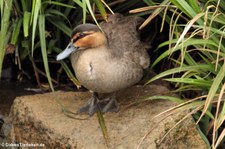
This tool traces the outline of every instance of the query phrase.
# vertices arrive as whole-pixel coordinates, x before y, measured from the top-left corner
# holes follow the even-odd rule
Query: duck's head
[[[67,57],[72,53],[76,52],[78,50],[83,50],[100,46],[106,44],[106,38],[103,32],[101,32],[97,26],[93,24],[87,23],[88,24],[83,24],[79,25],[73,30],[70,43],[68,45],[65,50],[64,50],[59,54],[57,56],[56,61],[61,60]]]

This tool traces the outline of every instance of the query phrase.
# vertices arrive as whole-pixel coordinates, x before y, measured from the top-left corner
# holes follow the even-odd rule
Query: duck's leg
[[[119,108],[118,105],[118,103],[116,97],[116,93],[112,93],[111,96],[108,97],[101,100],[99,100],[98,95],[97,93],[93,92],[92,96],[86,104],[86,105],[78,110],[78,113],[87,113],[91,116],[96,112],[100,111],[99,110],[103,113],[110,112],[117,112]]]
[[[99,101],[98,94],[94,92],[93,91],[92,96],[85,105],[85,106],[81,108],[76,112],[81,113],[88,113],[91,117],[95,112],[99,111],[100,107],[98,104]]]
[[[104,113],[109,112],[118,112],[119,108],[118,103],[116,97],[116,92],[113,92],[115,93],[111,93],[113,94],[107,98],[104,99],[99,101],[101,104],[100,103],[101,107],[101,111]]]

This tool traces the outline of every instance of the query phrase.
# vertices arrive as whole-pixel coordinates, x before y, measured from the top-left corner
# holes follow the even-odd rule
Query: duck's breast
[[[121,89],[126,88],[138,82],[142,78],[143,74],[143,69],[129,58],[124,57],[120,58],[112,57],[104,48],[101,50],[95,51],[95,49],[86,50],[81,53],[76,53],[72,55],[72,59],[72,64],[77,78],[83,86],[90,90],[101,93],[108,93],[120,90]],[[73,60],[74,59],[76,59],[76,61]]]

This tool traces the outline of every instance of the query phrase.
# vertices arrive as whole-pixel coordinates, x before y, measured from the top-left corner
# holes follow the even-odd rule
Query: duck
[[[134,17],[130,16],[126,17],[120,14],[109,15],[107,22],[100,23],[100,29],[97,25],[90,23],[83,24],[76,26],[72,32],[71,39],[67,47],[62,52],[57,55],[56,60],[59,61],[64,59],[70,56],[70,60],[75,73],[75,75],[80,84],[92,92],[92,96],[84,106],[77,111],[80,113],[86,113],[91,116],[95,113],[99,111],[103,113],[110,112],[117,112],[119,109],[119,105],[117,99],[117,92],[130,87],[138,83],[143,78],[144,70],[148,68],[150,64],[150,58],[146,49],[146,44],[140,40],[140,34],[137,29],[144,20],[140,17]],[[100,94],[109,94],[109,96],[103,99],[98,98]]]

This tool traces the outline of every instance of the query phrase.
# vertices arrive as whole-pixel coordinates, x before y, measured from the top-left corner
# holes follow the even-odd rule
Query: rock
[[[68,92],[56,91],[58,92],[17,97],[14,102],[9,117],[11,120],[13,125],[10,134],[7,138],[7,142],[21,143],[24,145],[28,144],[43,145],[47,148],[63,148],[92,149],[103,149],[107,148],[98,120],[97,113],[92,118],[85,114],[69,114],[62,111],[65,109],[74,112],[86,102],[92,95],[88,92]],[[192,149],[196,148],[201,149],[206,149],[207,146],[201,139],[195,127],[194,121],[190,118],[186,119],[182,124],[177,126],[164,140],[160,145],[159,141],[170,128],[185,115],[185,112],[174,115],[159,123],[159,119],[151,119],[155,116],[176,104],[166,100],[156,100],[141,102],[136,102],[149,96],[158,95],[172,95],[166,87],[158,85],[148,85],[146,86],[135,86],[128,89],[118,95],[120,110],[118,113],[108,113],[104,114],[104,117],[110,140],[110,144],[109,148],[116,149],[125,149],[136,148],[144,136],[148,134],[139,146],[140,149],[170,148],[175,149],[185,148]],[[153,128],[150,134],[147,133]]]

